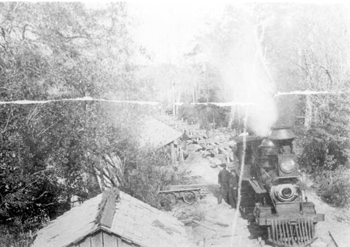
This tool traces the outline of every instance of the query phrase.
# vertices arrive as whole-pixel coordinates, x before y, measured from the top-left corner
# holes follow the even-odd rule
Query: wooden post
[[[181,165],[184,161],[184,155],[183,148],[181,147],[179,149],[180,151],[179,152],[180,154],[179,161]]]
[[[173,117],[176,117],[176,103],[175,105],[176,101],[176,87],[174,79],[173,78],[172,87],[172,99],[173,103],[172,101],[173,107]]]
[[[175,166],[176,160],[176,155],[175,151],[174,142],[173,142],[170,144],[171,148],[171,153],[172,165]]]

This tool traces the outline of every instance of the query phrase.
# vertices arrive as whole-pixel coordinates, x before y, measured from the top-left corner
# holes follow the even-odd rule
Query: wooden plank
[[[76,245],[78,247],[91,247],[91,239],[88,235],[88,237],[83,240],[83,241]]]
[[[120,243],[121,244],[117,246],[120,247],[127,247],[136,246],[132,243],[134,242],[128,241],[125,239],[121,239]]]
[[[179,161],[181,165],[184,161],[184,152],[182,147],[180,147],[179,150]]]
[[[99,221],[99,225],[110,228],[112,224],[116,208],[116,200],[118,196],[119,198],[119,190],[115,188],[109,190],[104,193],[103,198],[100,205],[99,218],[98,223]]]
[[[118,244],[118,237],[107,233],[105,232],[103,232],[103,241],[104,247],[116,247],[120,246]]]
[[[193,222],[203,227],[213,231],[217,231],[217,230],[207,226],[206,225],[199,222],[200,221],[193,220]]]
[[[346,229],[342,229],[338,231],[329,231],[329,235],[330,235],[334,243],[337,247],[342,247],[349,246],[349,243],[345,241],[348,239],[343,237],[346,236],[348,232],[347,233]]]
[[[180,192],[195,191],[199,191],[202,189],[198,188],[190,188],[188,189],[179,189],[169,190],[159,191],[159,194],[165,193]]]
[[[116,209],[116,200],[117,196],[115,195],[111,195],[107,200],[105,207],[103,211],[100,223],[101,225],[109,228],[112,226],[114,216]]]
[[[121,247],[123,246],[122,239],[118,237],[117,240],[118,245],[116,246]]]
[[[267,193],[266,189],[261,187],[257,181],[252,179],[250,179],[248,180],[250,184],[256,193],[260,194]]]
[[[96,234],[92,236],[91,237],[91,247],[103,247],[103,240],[102,231],[101,231]]]
[[[173,190],[178,189],[183,189],[181,188],[185,189],[194,188],[196,189],[210,186],[211,185],[215,185],[213,184],[209,184],[205,183],[207,184],[189,184],[175,185],[171,185],[168,187],[170,190],[175,189]]]

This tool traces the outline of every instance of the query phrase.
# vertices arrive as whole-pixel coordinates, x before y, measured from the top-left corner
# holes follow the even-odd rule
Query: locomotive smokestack
[[[269,139],[273,140],[274,141],[279,141],[288,140],[292,141],[295,137],[295,136],[290,127],[275,127],[277,128],[273,128],[271,133],[269,137]]]

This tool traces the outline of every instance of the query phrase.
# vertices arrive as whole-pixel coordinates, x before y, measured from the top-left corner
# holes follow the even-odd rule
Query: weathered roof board
[[[142,246],[175,246],[184,247],[189,245],[187,241],[186,234],[183,224],[175,218],[166,213],[159,210],[134,198],[127,194],[121,192],[121,201],[117,204],[117,208],[110,231],[129,239],[133,239],[137,243],[142,243]]]
[[[97,240],[103,236],[108,238],[110,242],[115,242],[123,240],[124,245],[131,246],[158,247],[185,247],[189,245],[186,235],[185,229],[182,223],[172,216],[134,198],[125,193],[120,192],[120,199],[116,204],[116,209],[110,229],[107,227],[99,227],[96,221],[96,216],[98,212],[98,207],[102,198],[101,194],[89,200],[67,212],[39,231],[38,235],[32,247],[52,247],[75,246],[80,246],[84,243],[89,242],[90,246],[98,247],[102,246],[107,247],[111,245],[91,245],[92,240]],[[97,235],[100,228],[101,230],[101,236]],[[87,235],[88,241],[83,241]],[[114,241],[111,237],[115,237]]]
[[[97,196],[86,201],[81,205],[73,208],[55,220],[49,223],[49,225],[40,230],[37,237],[32,246],[35,247],[57,247],[66,246],[73,242],[77,239],[81,237],[85,236],[97,228],[95,221],[96,215],[98,211],[98,207],[100,202],[102,198],[102,194]]]
[[[183,133],[174,129],[171,127],[154,118],[150,117],[145,117],[143,124],[143,126],[139,129],[141,130],[140,137],[140,143],[141,147],[150,146],[148,147],[157,148],[155,149],[160,148],[176,140],[181,137]]]
[[[81,242],[75,243],[69,246],[70,247],[121,247],[140,247],[140,245],[134,243],[122,238],[107,232],[108,231],[102,230],[97,230],[99,231],[95,232],[82,240]]]

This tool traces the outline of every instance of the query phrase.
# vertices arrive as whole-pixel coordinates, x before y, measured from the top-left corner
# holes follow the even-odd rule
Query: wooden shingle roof
[[[102,193],[67,212],[39,231],[38,236],[31,247],[40,247],[44,246],[51,247],[56,247],[71,246],[82,241],[88,235],[99,230],[105,231],[117,237],[121,237],[129,242],[133,245],[147,247],[184,247],[189,246],[184,226],[182,223],[172,216],[138,200],[127,194],[114,189],[117,192],[106,192],[102,197]]]
[[[102,194],[88,200],[81,205],[73,208],[55,220],[51,222],[47,226],[40,230],[32,246],[33,247],[58,247],[67,246],[75,241],[79,237],[85,236],[91,232],[96,229],[97,225],[95,221],[97,215],[98,209],[99,204],[102,198]]]

